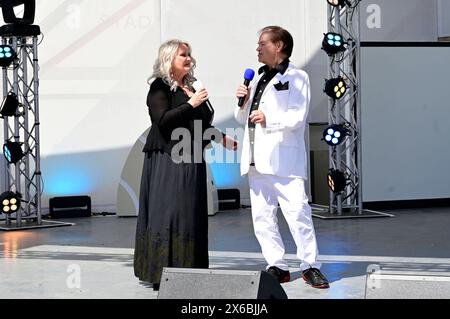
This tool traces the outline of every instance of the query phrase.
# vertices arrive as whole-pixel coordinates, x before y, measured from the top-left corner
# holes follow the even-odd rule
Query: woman
[[[152,283],[155,290],[159,289],[159,283],[163,267],[208,268],[209,264],[208,253],[208,227],[206,169],[202,155],[195,156],[195,150],[199,145],[201,153],[209,141],[198,141],[193,138],[202,138],[205,130],[211,128],[212,114],[205,102],[208,98],[208,92],[204,89],[197,91],[193,90],[195,60],[191,55],[191,48],[188,43],[178,40],[171,40],[162,44],[159,50],[159,55],[155,63],[147,100],[152,125],[144,149],[145,155],[141,184],[139,212],[137,226],[134,259],[134,273],[140,280]],[[219,132],[216,135],[223,145],[230,149],[236,150],[237,142]],[[189,132],[190,140],[189,147],[180,148],[180,132]],[[199,128],[201,123],[202,132],[194,134],[194,130]],[[182,145],[187,145],[184,140]]]

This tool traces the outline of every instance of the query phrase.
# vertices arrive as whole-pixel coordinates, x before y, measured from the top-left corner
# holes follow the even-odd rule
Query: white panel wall
[[[396,41],[406,42],[427,41],[437,41],[438,37],[437,18],[437,0],[375,0],[371,1],[361,1],[361,36],[363,41],[387,41],[391,42]]]
[[[42,170],[45,184],[43,206],[48,206],[48,197],[81,194],[91,195],[95,209],[114,209],[117,185],[124,161],[132,145],[150,123],[145,103],[148,87],[145,81],[150,74],[160,41],[175,37],[191,42],[198,62],[197,75],[207,87],[216,110],[215,124],[222,129],[238,126],[232,117],[235,102],[234,93],[246,67],[258,68],[256,53],[257,31],[264,26],[278,24],[287,28],[294,36],[295,44],[292,62],[312,72],[313,92],[313,116],[326,118],[326,104],[321,92],[326,70],[323,53],[319,51],[322,35],[326,30],[326,2],[283,0],[276,2],[265,0],[237,1],[171,0],[101,0],[97,1],[75,0],[61,2],[38,0],[36,23],[40,25],[45,36],[39,48],[40,54]],[[213,170],[219,188],[240,188],[244,201],[248,194],[247,181],[240,177],[238,165],[225,165],[213,164]]]
[[[327,100],[322,92],[324,80],[327,76],[327,57],[320,49],[323,34],[326,30],[327,1],[307,0],[250,0],[246,1],[230,0],[225,1],[211,0],[72,0],[60,1],[38,0],[36,23],[40,25],[45,36],[39,48],[40,63],[42,168],[45,185],[43,205],[48,206],[48,197],[81,194],[91,195],[95,209],[114,209],[117,185],[124,161],[132,145],[150,123],[145,103],[148,88],[146,80],[150,74],[160,41],[175,37],[191,42],[198,62],[197,77],[203,81],[210,92],[211,100],[216,110],[215,124],[221,129],[238,126],[232,117],[232,111],[235,104],[234,92],[246,67],[258,68],[256,53],[257,31],[267,25],[280,24],[293,34],[295,43],[292,61],[309,72],[312,86],[312,100],[309,122],[327,122]],[[429,6],[424,5],[418,0],[379,1],[382,9],[382,30],[365,30],[365,40],[429,40],[436,37],[435,0],[426,1]],[[212,170],[220,188],[240,188],[244,200],[249,195],[245,180],[240,177],[237,165],[215,165]],[[369,14],[362,9],[362,22]],[[405,29],[406,19],[413,27]],[[404,1],[414,4],[405,7]],[[364,7],[370,4],[362,1]]]
[[[450,0],[438,0],[438,36],[441,37],[450,37]]]
[[[362,49],[362,140],[363,200],[367,202],[422,199],[450,198],[450,172],[448,168],[450,161],[450,151],[448,139],[450,135],[450,127],[448,123],[450,116],[448,83],[450,47],[440,47],[398,48],[377,47]]]

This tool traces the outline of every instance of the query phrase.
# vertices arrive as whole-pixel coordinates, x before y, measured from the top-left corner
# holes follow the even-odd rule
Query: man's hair
[[[281,27],[277,26],[267,26],[260,30],[259,33],[260,35],[264,33],[270,33],[271,42],[276,43],[281,41],[283,44],[282,53],[286,54],[288,58],[292,55],[293,47],[293,39],[290,33],[286,30]]]

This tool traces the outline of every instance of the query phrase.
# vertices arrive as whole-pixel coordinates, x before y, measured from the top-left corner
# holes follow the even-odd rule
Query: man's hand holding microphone
[[[238,106],[241,107],[246,104],[249,98],[251,92],[248,86],[253,78],[255,73],[252,69],[246,69],[244,76],[244,83],[239,86],[236,93],[236,97],[238,98]],[[251,122],[257,124],[261,124],[262,128],[266,126],[266,120],[265,116],[263,112],[259,110],[256,110],[251,113],[249,117]]]

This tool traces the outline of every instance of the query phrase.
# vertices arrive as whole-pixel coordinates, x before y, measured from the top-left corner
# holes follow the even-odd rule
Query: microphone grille
[[[255,72],[254,70],[249,68],[250,69],[246,69],[244,73],[244,78],[245,80],[249,80],[249,81],[253,80],[254,74],[255,76]]]
[[[199,80],[196,80],[192,85],[193,88],[197,91],[198,91],[204,88],[204,87],[203,83]]]

